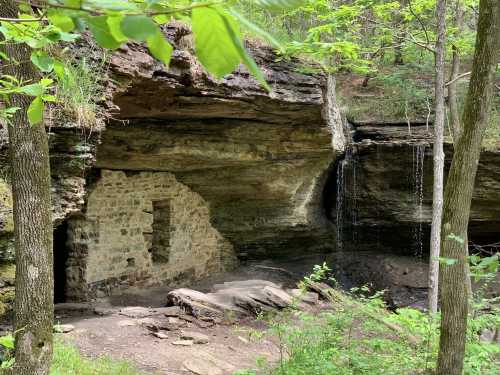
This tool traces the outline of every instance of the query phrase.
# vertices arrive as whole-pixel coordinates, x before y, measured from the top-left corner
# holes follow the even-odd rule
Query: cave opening
[[[67,297],[66,294],[67,272],[67,264],[69,256],[68,239],[68,225],[67,221],[63,221],[60,225],[55,228],[53,236],[53,246],[54,260],[53,264],[54,278],[54,303],[61,303],[66,302]]]

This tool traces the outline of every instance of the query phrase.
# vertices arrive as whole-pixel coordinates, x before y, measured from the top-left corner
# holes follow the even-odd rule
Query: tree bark
[[[456,79],[460,73],[460,55],[457,47],[453,44],[452,49],[452,63],[450,77],[450,83],[448,87],[448,101],[453,142],[456,144],[460,135],[460,118],[457,93],[457,86],[458,82]],[[455,22],[457,29],[457,37],[463,33],[464,23],[464,10],[462,0],[456,0],[456,11]]]
[[[444,72],[446,33],[446,0],[438,0],[436,5],[437,27],[437,36],[435,48],[435,111],[434,134],[433,161],[433,196],[430,253],[429,278],[429,313],[436,313],[438,305],[438,289],[440,241],[443,200],[444,170],[444,153],[443,149],[445,106],[444,96],[445,92]]]
[[[445,189],[442,234],[441,238],[442,244],[441,252],[443,257],[457,260],[455,264],[441,267],[440,277],[441,283],[441,307],[442,313],[440,341],[437,369],[437,375],[458,375],[462,374],[466,337],[468,308],[467,283],[467,253],[463,242],[467,237],[467,233],[471,202],[483,136],[488,123],[488,115],[491,103],[495,72],[500,50],[500,0],[480,0],[479,15],[472,73],[464,109],[462,133],[457,142]]]
[[[12,124],[8,126],[12,175],[15,248],[16,254],[16,271],[14,313],[14,324],[16,333],[15,364],[13,373],[17,375],[47,375],[52,359],[53,304],[53,269],[52,236],[49,153],[47,136],[43,124],[30,127],[27,116],[27,109],[32,99],[24,95],[10,95],[8,105],[20,108],[12,119]],[[30,63],[31,49],[25,44],[17,44],[9,43],[1,46],[10,59],[9,63],[2,67],[3,74],[9,74],[24,82],[36,82],[39,78],[38,70]],[[14,0],[0,0],[0,15],[4,17],[17,18],[18,9]]]

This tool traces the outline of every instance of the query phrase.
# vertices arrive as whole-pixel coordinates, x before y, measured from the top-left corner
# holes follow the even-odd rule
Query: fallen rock
[[[167,305],[174,306],[178,306],[191,315],[198,318],[203,317],[223,317],[228,314],[245,315],[245,311],[233,305],[225,303],[225,301],[218,298],[216,294],[212,293],[207,294],[186,288],[181,288],[170,292],[167,296]]]
[[[153,332],[152,335],[160,339],[168,339],[168,335],[162,332]]]
[[[95,314],[101,316],[106,316],[114,314],[116,311],[117,313],[116,309],[111,308],[99,307],[95,307],[93,311],[94,313]]]
[[[119,314],[122,315],[132,318],[143,318],[148,317],[154,315],[153,311],[147,308],[138,306],[135,306],[131,307],[126,307],[120,310]]]
[[[148,318],[144,318],[137,321],[142,325],[151,331],[156,332],[161,330],[172,331],[178,330],[186,325],[186,323],[176,318],[160,319]],[[174,321],[170,321],[170,319],[177,319]]]
[[[210,341],[208,336],[198,332],[192,331],[182,331],[181,334],[180,338],[183,340],[192,340],[194,344],[206,344]]]
[[[162,314],[167,317],[178,317],[184,313],[179,306],[171,306],[167,307],[159,308],[155,309],[156,312]]]
[[[54,331],[58,333],[67,333],[72,332],[75,328],[76,327],[70,324],[59,324],[61,325],[57,325],[54,327]]]
[[[180,341],[176,341],[172,342],[172,345],[181,346],[191,346],[195,343],[191,340],[178,340]]]
[[[216,375],[233,374],[236,369],[233,365],[217,358],[210,354],[202,351],[199,351],[196,355],[190,358],[183,363],[184,367],[195,374],[200,375]]]
[[[286,308],[292,304],[293,300],[292,296],[276,284],[263,280],[246,280],[242,281],[229,282],[215,285],[213,293],[206,293],[184,288],[174,290],[167,295],[167,304],[180,307],[188,313],[201,320],[205,320],[221,321],[225,318],[240,318],[246,316],[252,316],[264,311]],[[178,317],[184,319],[183,315]]]
[[[117,324],[119,327],[123,327],[134,326],[138,324],[135,321],[131,320],[122,320],[117,323]]]
[[[306,291],[301,289],[293,289],[289,292],[293,297],[297,299],[301,302],[307,303],[313,305],[318,304],[319,300],[319,296],[317,293],[313,292]]]
[[[224,375],[224,370],[213,363],[207,362],[203,359],[197,358],[192,358],[187,360],[183,363],[184,367],[189,371],[197,375]]]

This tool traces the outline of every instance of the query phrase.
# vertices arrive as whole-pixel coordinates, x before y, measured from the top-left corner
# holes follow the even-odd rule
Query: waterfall
[[[416,226],[414,230],[414,237],[415,255],[419,257],[423,256],[423,225],[422,221],[423,217],[423,199],[424,177],[424,163],[426,144],[417,144],[413,146],[413,202],[416,207]]]
[[[346,150],[344,158],[340,160],[337,166],[336,177],[336,225],[337,237],[336,244],[338,250],[343,250],[345,238],[345,231],[349,229],[351,236],[351,240],[354,245],[357,241],[357,222],[358,218],[357,211],[357,196],[358,192],[357,183],[358,178],[357,163],[357,159],[353,152],[352,146],[348,146]]]
[[[344,179],[344,172],[346,161],[347,160],[343,159],[337,164],[336,195],[336,230],[337,234],[336,239],[337,250],[342,250],[343,248],[344,211],[345,186]]]

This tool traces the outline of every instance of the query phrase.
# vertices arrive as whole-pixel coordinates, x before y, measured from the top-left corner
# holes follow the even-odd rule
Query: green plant
[[[102,98],[103,94],[103,85],[101,81],[105,70],[106,58],[104,54],[98,67],[90,65],[85,57],[79,60],[70,59],[62,61],[57,70],[59,79],[56,81],[55,92],[60,105],[56,107],[56,111],[61,111],[65,119],[69,118],[76,123],[78,127],[85,128],[92,128],[98,123],[100,110],[97,104]]]
[[[74,346],[66,344],[60,340],[55,340],[54,357],[51,368],[50,375],[146,375],[127,362],[121,361],[115,361],[108,357],[102,357],[92,360],[83,358]]]
[[[316,313],[306,313],[291,309],[267,317],[270,327],[268,334],[273,337],[283,354],[277,364],[269,364],[257,366],[258,370],[241,371],[237,374],[302,375],[330,374],[351,375],[431,374],[435,365],[438,346],[440,318],[439,314],[430,318],[427,314],[411,308],[398,309],[396,313],[388,312],[381,298],[383,293],[369,294],[370,288],[354,288],[350,294],[333,289],[328,291],[332,305],[332,311]],[[494,360],[500,355],[500,345],[493,343],[484,343],[479,340],[479,334],[486,329],[494,329],[500,325],[500,316],[497,307],[484,312],[485,303],[491,306],[495,301],[482,299],[482,305],[477,305],[470,317],[464,375],[478,375],[495,374],[500,371],[500,364]],[[305,289],[308,283],[316,283],[328,274],[328,266],[315,266],[313,274],[307,277],[302,284]]]

